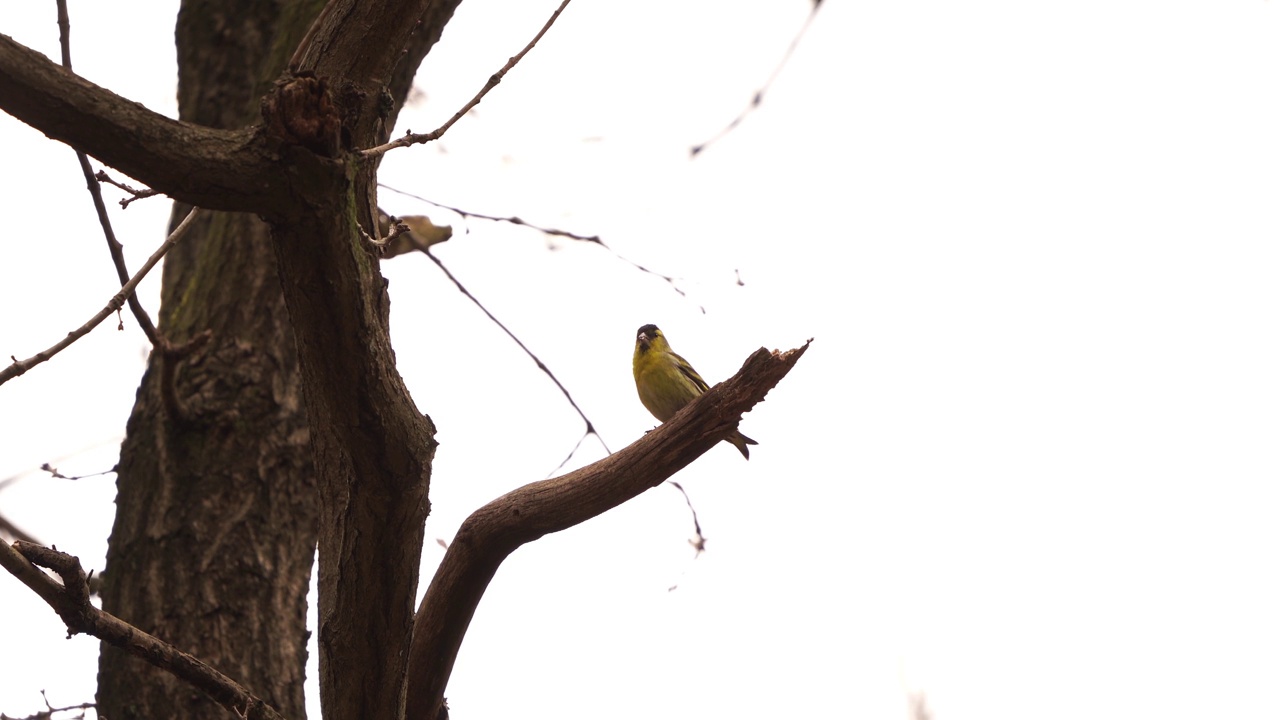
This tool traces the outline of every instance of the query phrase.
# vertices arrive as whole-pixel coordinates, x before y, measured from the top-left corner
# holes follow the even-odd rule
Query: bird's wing
[[[684,358],[674,353],[672,353],[680,372],[693,383],[700,393],[704,393],[709,390],[709,386]]]

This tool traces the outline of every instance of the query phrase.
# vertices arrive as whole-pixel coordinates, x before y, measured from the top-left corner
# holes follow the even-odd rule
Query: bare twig
[[[695,554],[692,559],[695,562],[706,549],[706,539],[702,532],[697,516],[696,511],[688,494],[681,484],[673,480],[667,480],[668,484],[672,485],[681,492],[691,513],[695,530],[695,537],[688,541],[691,546],[695,549]],[[677,582],[668,587],[668,592],[672,592],[678,589],[679,583]]]
[[[551,471],[545,476],[548,478],[554,476],[556,472],[562,469],[575,454],[587,437],[591,435],[592,431],[589,424],[587,429],[575,445],[562,461]]]
[[[49,462],[43,464],[37,469],[22,471],[4,478],[0,478],[0,491],[5,488],[39,471],[48,471],[49,468],[53,468],[55,463],[59,463],[77,457],[82,453],[92,449],[110,444],[118,446],[120,438],[114,438],[102,441],[76,451],[62,455]]]
[[[122,286],[128,281],[129,277],[123,255],[123,248],[114,233],[105,205],[98,180],[93,172],[86,154],[77,149],[76,155],[93,201],[97,216],[104,233],[108,248]],[[72,69],[70,50],[70,24],[66,0],[56,0],[61,52],[61,63],[68,71]],[[161,344],[154,325],[135,294],[131,293],[127,300],[131,311],[146,336],[153,346]]]
[[[586,434],[595,435],[607,454],[612,452],[592,423],[574,400],[566,388],[542,361],[513,333],[500,321],[481,303],[474,297],[428,248],[422,251],[455,285],[460,292],[474,303],[483,313],[518,345],[552,381],[560,390],[570,404],[583,420],[586,426]]]
[[[690,515],[694,516],[694,537],[689,538],[689,543],[694,549],[694,560],[698,560],[707,549],[707,537],[703,533],[703,528],[698,522],[698,511],[694,510],[694,501],[690,500],[689,493],[685,492],[685,486],[673,480],[667,480],[667,484],[674,486],[680,491],[680,495],[685,496],[685,505],[689,506]],[[667,592],[674,592],[680,589],[680,583],[676,583],[667,588]]]
[[[162,194],[154,189],[137,189],[127,184],[112,179],[105,171],[100,170],[93,176],[97,180],[112,185],[123,190],[132,196],[118,201],[122,208],[127,208],[129,204],[137,200],[143,199]]]
[[[130,310],[153,347],[161,351],[160,362],[162,376],[161,389],[163,402],[170,418],[177,420],[186,418],[185,409],[176,396],[174,381],[177,362],[210,340],[211,332],[207,330],[184,343],[176,346],[157,330],[135,293],[131,292],[126,296]],[[110,178],[103,170],[93,174],[87,155],[77,148],[76,154],[94,204],[96,213],[108,244],[108,248],[120,282],[124,287],[130,278],[125,262],[122,245],[115,236],[102,196],[100,182],[106,182],[129,192],[133,196],[120,201],[121,208],[127,208],[132,201],[160,194],[152,189],[139,190]],[[71,70],[70,45],[70,24],[66,0],[56,0],[63,67]]]
[[[65,0],[57,0],[56,4],[57,18],[57,23],[59,27],[61,58],[61,64],[69,70],[71,69],[70,48],[70,30],[69,15],[67,9],[67,5]]]
[[[77,557],[32,543],[15,542],[12,546],[0,542],[0,564],[50,605],[68,627],[68,637],[77,633],[85,633],[126,651],[190,684],[233,713],[254,720],[284,720],[278,712],[230,678],[200,660],[92,605],[89,599],[89,579]],[[61,584],[36,566],[50,568],[62,578]]]
[[[607,247],[598,235],[587,236],[563,230],[535,225],[515,216],[495,216],[466,210],[434,201],[418,195],[392,187],[383,183],[378,183],[381,187],[403,196],[418,200],[453,213],[465,218],[474,218],[497,222],[502,222],[530,228],[548,235],[563,237],[597,244],[603,247]]]
[[[110,299],[106,306],[82,326],[70,332],[65,338],[49,348],[23,361],[12,358],[14,363],[0,371],[0,384],[24,374],[33,367],[48,360],[88,333],[113,312],[119,310],[141,281],[163,257],[183,236],[198,212],[199,208],[194,208],[187,216],[120,291]]]
[[[365,159],[375,158],[395,148],[434,141],[445,134],[456,122],[479,103],[487,93],[499,84],[503,78],[540,40],[555,22],[571,0],[563,0],[534,38],[516,55],[510,58],[502,68],[491,76],[479,92],[447,121],[434,131],[423,134],[415,134],[411,132],[398,139],[376,147],[364,150],[359,153]]]
[[[86,181],[87,188],[91,194],[97,215],[104,234],[113,263],[117,271],[118,278],[122,287],[130,278],[125,262],[122,245],[115,235],[105,205],[99,184],[92,171],[87,155],[77,149],[76,154]],[[130,293],[127,300],[130,310],[144,333],[153,346],[160,346],[164,341],[135,293]],[[59,0],[60,5],[66,0]]]
[[[32,543],[41,544],[37,538],[21,529],[5,516],[0,513],[0,535],[6,536],[12,540],[19,540]],[[71,480],[76,480],[86,477],[114,472],[116,468],[100,473],[96,473],[89,475],[70,477],[58,473],[51,463],[43,463],[39,469],[50,473],[53,477]],[[0,479],[0,491],[30,475],[33,471],[26,471]],[[63,457],[55,461],[60,461],[67,458]]]
[[[26,716],[20,718],[0,713],[0,720],[53,720],[55,714],[66,713],[77,711],[81,711],[80,714],[74,717],[80,718],[84,717],[83,710],[96,708],[96,703],[92,702],[86,702],[75,705],[63,707],[54,707],[48,700],[44,690],[40,691],[46,705],[46,710],[41,710]]]
[[[380,183],[379,186],[398,194],[415,199],[456,214],[464,218],[474,218],[526,227],[548,235],[567,238],[595,244],[608,251],[617,259],[645,273],[650,274],[663,280],[676,292],[683,297],[689,297],[676,283],[676,278],[658,272],[634,262],[622,256],[610,247],[597,235],[588,236],[564,230],[535,225],[515,216],[497,216],[474,212],[441,203]],[[705,307],[699,305],[700,312],[706,314]]]
[[[696,157],[710,145],[720,140],[737,127],[745,118],[749,114],[761,105],[765,94],[779,75],[810,26],[821,4],[821,0],[813,0],[812,8],[801,28],[794,38],[778,64],[765,82],[755,93],[745,109],[724,128],[710,139],[700,144],[693,146],[690,150],[691,157]]]
[[[695,550],[695,557],[699,556],[705,549],[706,539],[702,532],[695,509],[688,494],[679,482],[668,480],[668,484],[672,485],[682,493],[691,513],[695,531],[695,538],[689,541]]]
[[[389,219],[389,231],[387,235],[376,238],[371,236],[361,228],[360,232],[364,240],[370,244],[379,255],[384,254],[390,244],[402,235],[410,232],[409,226],[399,221],[399,219],[393,217]],[[381,235],[381,228],[379,228],[379,235]]]
[[[601,245],[610,250],[617,259],[632,266],[641,271],[655,276],[667,282],[679,295],[688,299],[688,295],[676,283],[676,279],[653,270],[626,258],[601,243]],[[702,314],[706,314],[706,308],[699,303],[698,307]]]
[[[40,469],[48,473],[54,478],[74,481],[113,473],[117,471],[116,466],[103,471],[76,476],[67,476],[61,473],[49,463],[43,463]]]
[[[414,251],[420,251],[432,245],[447,241],[452,237],[452,228],[448,226],[436,226],[426,215],[413,215],[398,217],[393,217],[379,209],[379,228],[386,232],[391,232],[392,221],[407,227],[407,232],[400,232],[380,250],[380,257],[385,260]]]

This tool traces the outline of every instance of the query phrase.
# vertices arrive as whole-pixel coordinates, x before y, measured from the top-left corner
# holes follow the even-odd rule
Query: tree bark
[[[153,353],[129,423],[119,465],[117,515],[110,542],[103,594],[103,609],[192,653],[231,676],[288,717],[304,718],[303,680],[306,657],[306,601],[317,533],[318,501],[296,353],[266,224],[251,215],[209,212],[165,260],[160,328],[175,343],[211,329],[213,339],[190,357],[178,360]],[[187,0],[180,11],[177,30],[180,116],[184,121],[221,129],[241,128],[257,120],[257,88],[283,70],[270,41],[292,48],[307,29],[307,17],[282,25],[280,2]],[[226,711],[186,684],[117,649],[103,645],[99,669],[98,713],[115,720],[168,717],[226,718]],[[171,393],[181,407],[167,407],[165,393]]]
[[[342,35],[368,6],[332,1],[185,0],[178,19],[179,103],[184,132],[242,128],[261,122],[259,97],[268,92],[266,130],[234,130],[274,145],[273,205],[258,210],[272,225],[248,214],[208,213],[166,262],[160,328],[175,343],[209,330],[214,339],[190,357],[176,360],[154,352],[132,415],[120,463],[118,513],[109,548],[104,609],[189,651],[223,671],[289,717],[304,717],[305,599],[314,550],[321,537],[321,705],[335,717],[395,718],[403,713],[404,681],[434,430],[411,402],[395,369],[387,330],[388,302],[376,261],[361,239],[357,219],[370,229],[375,163],[352,168],[326,159],[334,149],[385,140],[425,53],[438,39],[458,0],[379,6],[364,28],[378,34],[377,52]],[[99,677],[99,708],[107,718],[226,717],[223,710],[178,681],[112,648],[103,648]],[[274,114],[291,82],[310,89],[338,119],[340,147],[304,148],[280,140]],[[300,55],[325,80],[307,81],[283,75],[299,44],[313,52]],[[146,165],[126,156],[123,169]],[[312,451],[323,460],[317,473]]]

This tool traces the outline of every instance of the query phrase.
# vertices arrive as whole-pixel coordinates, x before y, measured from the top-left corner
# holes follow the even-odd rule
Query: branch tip
[[[510,58],[506,64],[489,78],[479,92],[440,127],[428,133],[418,134],[408,133],[399,139],[358,152],[362,159],[372,160],[396,148],[431,142],[440,138],[460,119],[477,106],[489,91],[498,85],[506,74],[518,64],[523,58],[541,39],[556,21],[571,0],[563,0],[533,39],[518,53]]]

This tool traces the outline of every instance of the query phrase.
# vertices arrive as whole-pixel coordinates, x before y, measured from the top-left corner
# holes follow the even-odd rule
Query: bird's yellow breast
[[[669,350],[665,351],[654,345],[646,351],[637,348],[633,358],[633,368],[638,394],[642,403],[656,419],[664,422],[672,417],[689,402],[703,392],[681,369],[683,360]]]

